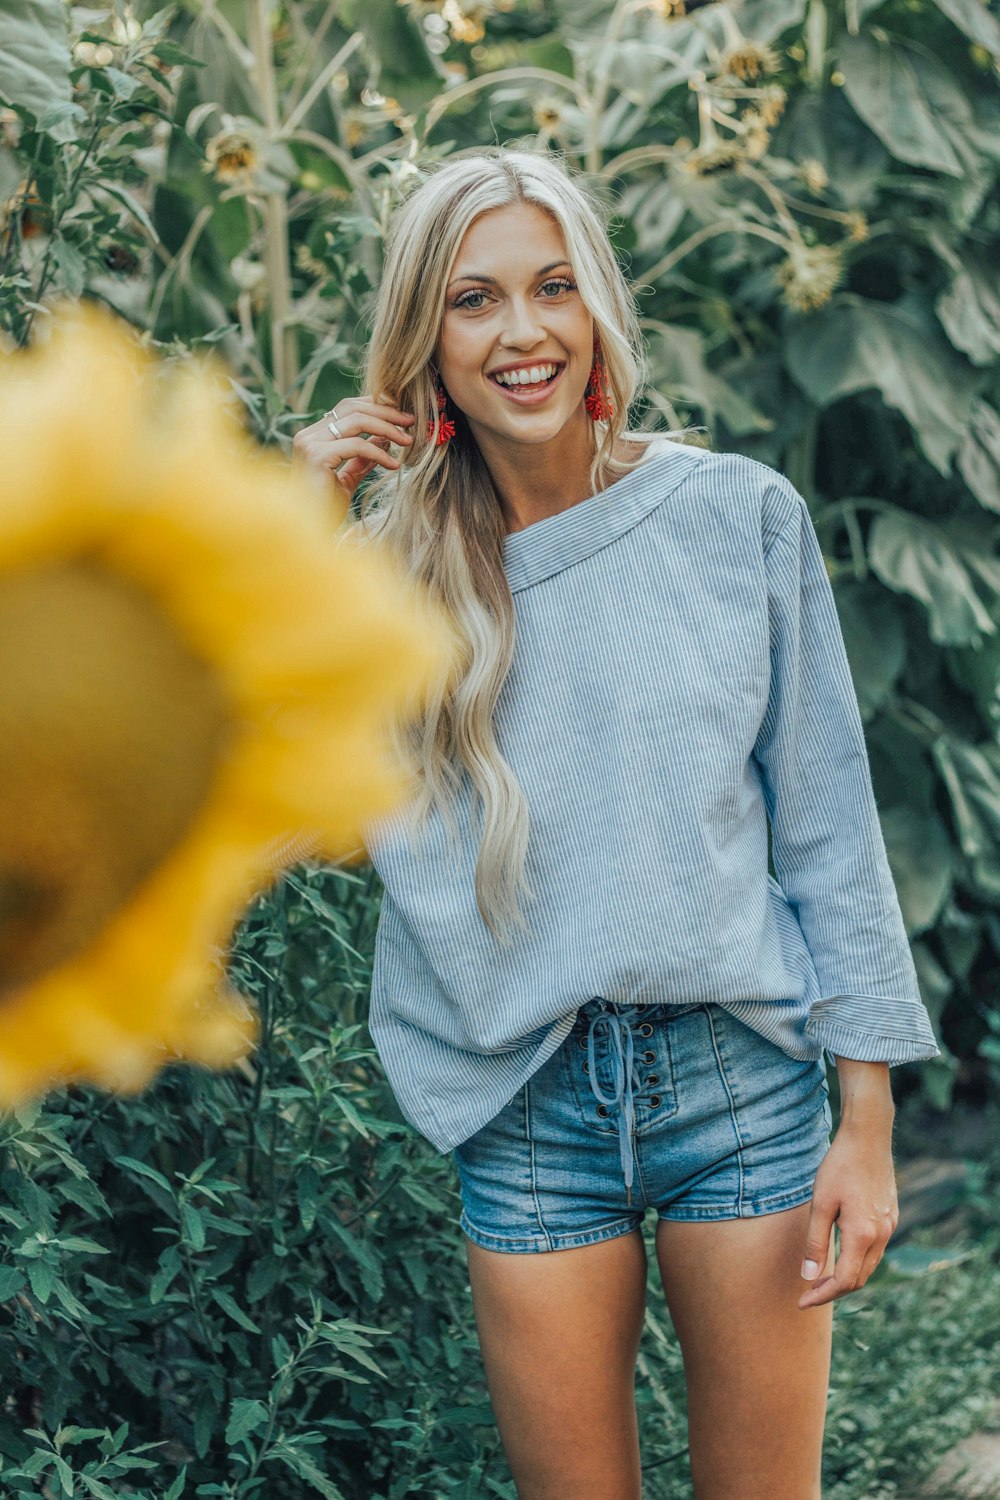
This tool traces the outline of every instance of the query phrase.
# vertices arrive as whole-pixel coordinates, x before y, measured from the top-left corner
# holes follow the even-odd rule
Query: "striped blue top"
[[[526,874],[536,896],[521,907],[531,928],[504,947],[494,939],[477,909],[474,890],[477,815],[467,775],[455,813],[463,836],[456,856],[437,812],[411,851],[396,812],[369,825],[365,846],[383,884],[368,1027],[402,1114],[442,1154],[490,1121],[567,1037],[578,1009],[594,996],[631,1005],[714,1001],[799,1060],[835,1056],[897,1064],[941,1055],[920,991],[876,810],[864,733],[828,573],[805,501],[785,476],[758,460],[661,439],[641,465],[598,493],[504,538],[504,564],[515,607],[516,652],[494,716],[500,749],[524,790],[531,818]]]

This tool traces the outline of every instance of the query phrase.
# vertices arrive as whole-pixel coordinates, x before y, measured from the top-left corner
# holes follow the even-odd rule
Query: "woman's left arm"
[[[879,1262],[898,1221],[898,1203],[892,1152],[892,1130],[895,1112],[887,1063],[862,1061],[835,1055],[840,1083],[840,1120],[835,1136],[816,1174],[801,1275],[813,1284],[798,1300],[801,1309],[822,1305],[863,1286]],[[827,1259],[831,1230],[836,1220],[841,1244],[832,1275],[820,1276]]]

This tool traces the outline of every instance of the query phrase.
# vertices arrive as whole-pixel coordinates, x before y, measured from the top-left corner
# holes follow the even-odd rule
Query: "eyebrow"
[[[484,282],[495,286],[500,284],[494,277],[481,273],[462,273],[451,281],[450,286],[461,280],[475,280]],[[570,266],[570,262],[566,260],[560,260],[542,267],[535,274],[536,278],[550,271],[563,266]]]

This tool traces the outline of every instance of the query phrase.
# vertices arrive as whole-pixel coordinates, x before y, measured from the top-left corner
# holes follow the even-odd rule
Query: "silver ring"
[[[339,439],[343,439],[343,435],[334,420],[330,420],[327,424],[328,428],[335,437]]]

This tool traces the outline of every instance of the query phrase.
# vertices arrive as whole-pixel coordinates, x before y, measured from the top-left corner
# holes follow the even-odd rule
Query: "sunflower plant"
[[[223,979],[216,961],[247,904],[305,848],[330,861],[363,859],[366,820],[399,804],[409,782],[386,733],[391,718],[417,712],[424,688],[450,663],[451,639],[444,611],[342,523],[348,510],[277,454],[254,447],[231,414],[218,369],[198,362],[165,371],[110,316],[84,306],[56,317],[51,337],[30,351],[6,357],[0,391],[0,434],[6,465],[5,501],[0,517],[0,943],[0,1105],[16,1105],[59,1080],[86,1080],[117,1091],[140,1091],[170,1055],[219,1068],[245,1055],[258,1034],[254,1010]]]

